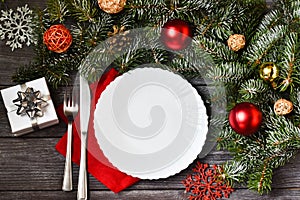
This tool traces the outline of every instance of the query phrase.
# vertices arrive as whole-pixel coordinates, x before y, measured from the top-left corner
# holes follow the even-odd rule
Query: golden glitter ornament
[[[239,51],[240,49],[244,48],[245,44],[246,44],[246,40],[244,35],[240,34],[235,34],[231,35],[227,41],[228,46],[231,50],[235,51]]]
[[[98,0],[98,4],[101,9],[105,12],[111,14],[115,14],[121,12],[123,10],[126,3],[126,0]]]
[[[293,109],[293,105],[292,102],[285,99],[280,99],[276,101],[274,105],[274,112],[278,115],[285,115],[291,113]]]
[[[261,78],[266,81],[273,82],[275,78],[276,79],[279,75],[279,71],[276,65],[272,62],[267,62],[263,63],[260,67],[260,69],[259,73]]]

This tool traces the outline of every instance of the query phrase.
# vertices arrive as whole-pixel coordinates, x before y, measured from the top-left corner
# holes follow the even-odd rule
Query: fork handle
[[[65,164],[64,175],[62,189],[64,191],[72,191],[72,163],[71,159],[72,143],[72,121],[71,121],[69,122],[68,123],[67,143],[66,156]]]
[[[80,200],[87,200],[87,179],[86,162],[86,153],[87,137],[87,133],[82,133],[81,136],[81,148],[80,165],[78,183],[78,188],[77,199]]]

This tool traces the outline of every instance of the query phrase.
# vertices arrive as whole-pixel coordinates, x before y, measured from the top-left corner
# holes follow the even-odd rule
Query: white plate
[[[206,136],[208,129],[208,119],[205,106],[201,98],[194,87],[180,76],[169,71],[156,68],[139,68],[128,72],[117,78],[104,90],[96,106],[94,121],[95,134],[99,145],[105,155],[112,164],[121,171],[138,178],[145,179],[154,179],[165,178],[175,174],[186,168],[197,156],[200,152],[205,142]]]

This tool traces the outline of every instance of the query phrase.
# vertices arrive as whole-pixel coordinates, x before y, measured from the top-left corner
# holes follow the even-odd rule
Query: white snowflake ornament
[[[21,7],[17,7],[16,12],[11,9],[6,11],[2,10],[1,9],[1,14],[0,21],[3,24],[0,24],[0,39],[3,40],[7,39],[6,45],[10,46],[13,52],[15,48],[22,48],[24,43],[28,46],[33,43],[35,43],[33,35],[32,22],[32,10],[29,9],[27,3],[25,6]]]

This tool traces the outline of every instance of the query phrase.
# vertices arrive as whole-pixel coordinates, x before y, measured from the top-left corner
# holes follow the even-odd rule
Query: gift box
[[[12,133],[14,136],[18,136],[26,134],[34,131],[40,129],[56,124],[59,122],[50,94],[45,78],[41,78],[26,83],[1,90],[1,92],[6,109],[11,128]]]

